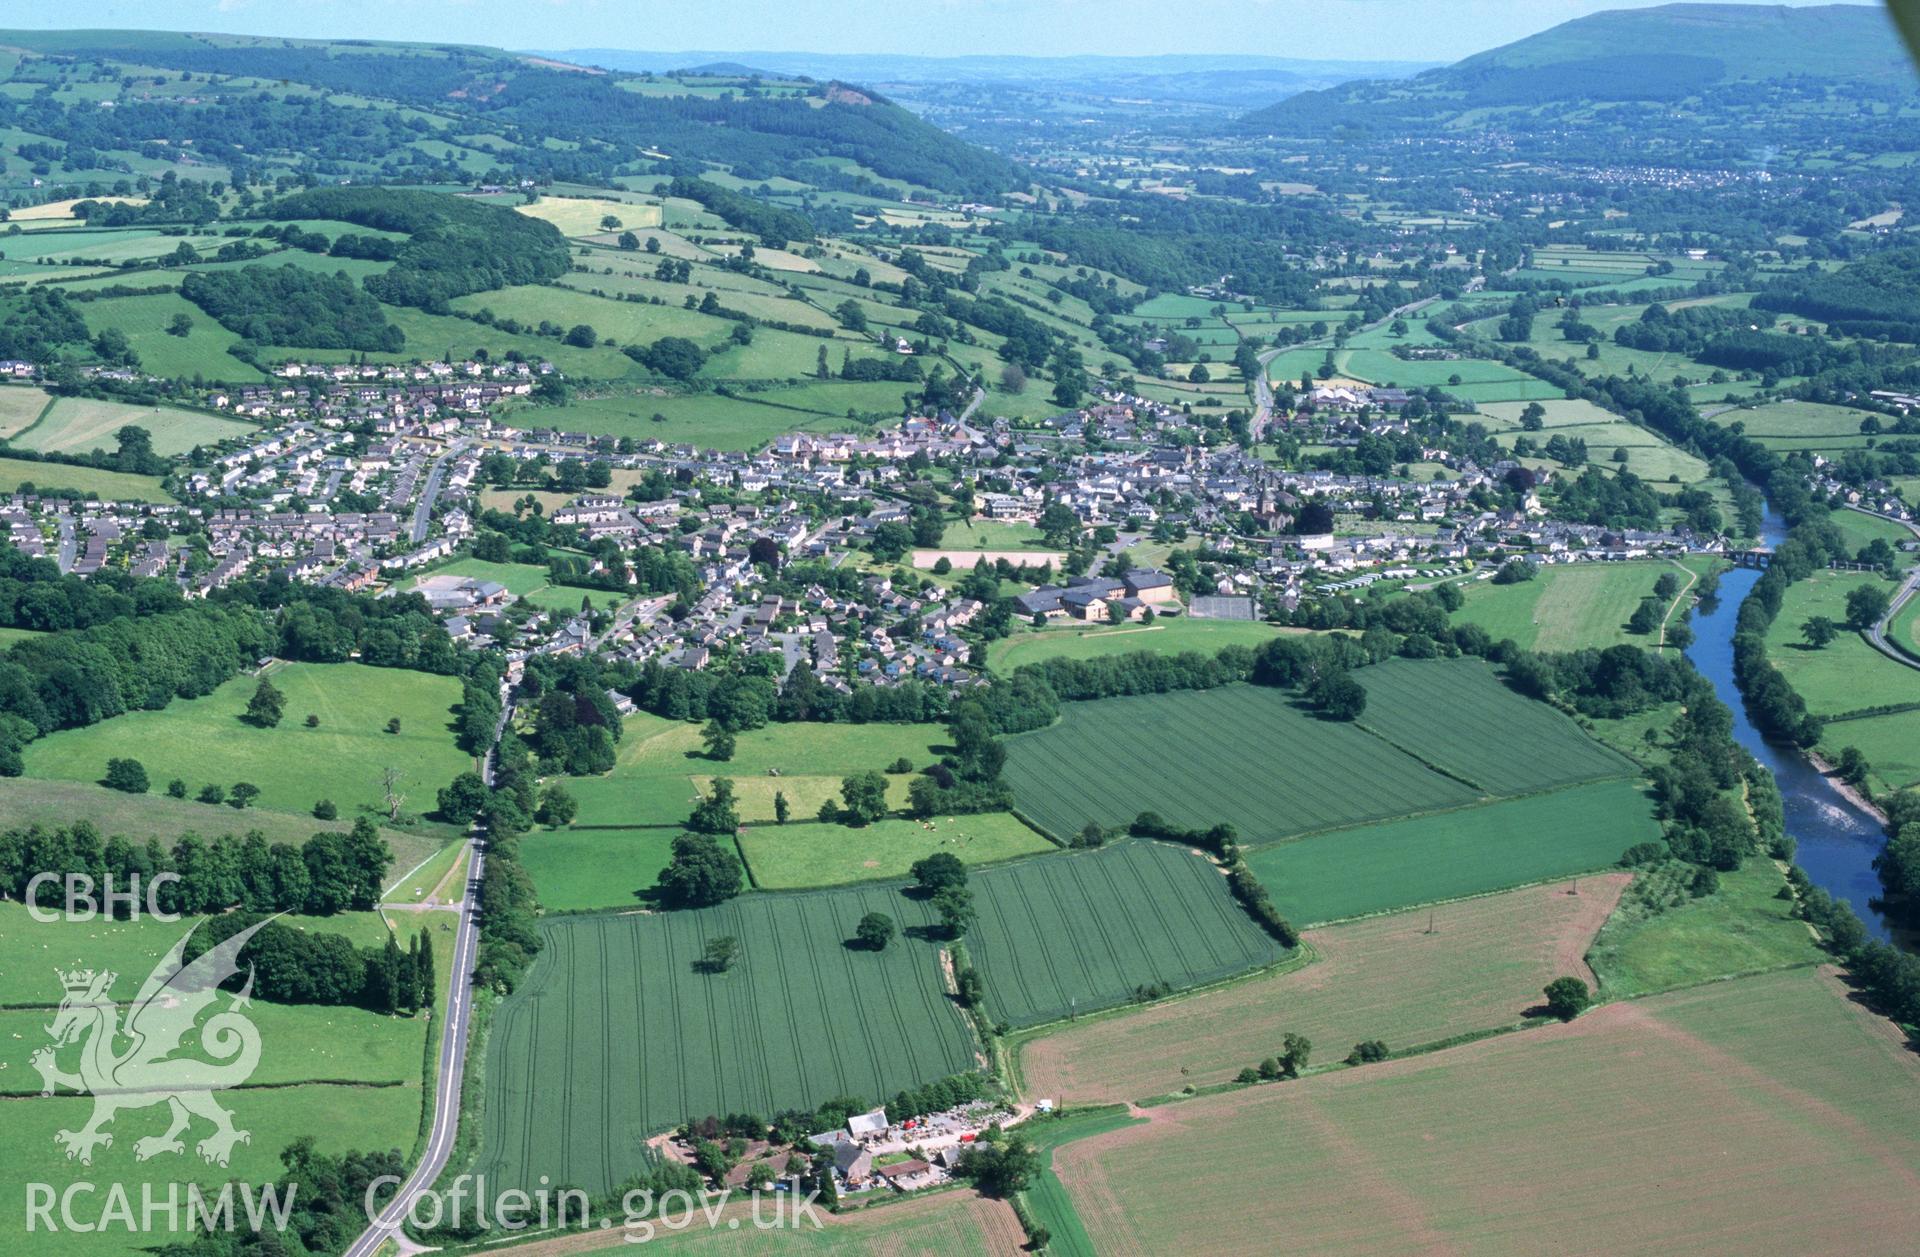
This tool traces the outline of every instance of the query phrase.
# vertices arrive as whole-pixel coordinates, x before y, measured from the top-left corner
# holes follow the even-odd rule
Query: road
[[[58,570],[63,574],[71,572],[77,557],[77,539],[75,523],[72,517],[63,511],[56,516],[56,525],[58,532],[56,559]]]
[[[957,422],[965,424],[978,407],[982,404],[986,397],[986,390],[981,387],[977,387],[966,409],[958,417]]]
[[[1892,622],[1920,590],[1920,566],[1908,576],[1890,601],[1886,614],[1865,633],[1870,645],[1889,658],[1906,666],[1920,669],[1920,660],[1887,640],[1886,633]],[[1861,513],[1899,523],[1920,539],[1920,526],[1875,512],[1861,510]]]
[[[455,441],[432,465],[428,473],[425,487],[420,496],[414,512],[410,534],[412,543],[417,545],[425,541],[431,522],[433,506],[438,497],[447,465],[465,449],[466,441]]]
[[[344,1257],[372,1257],[390,1237],[406,1251],[412,1247],[399,1233],[415,1199],[431,1187],[445,1167],[458,1133],[461,1094],[470,1033],[473,995],[471,977],[477,955],[479,900],[485,850],[479,837],[470,837],[468,879],[450,969],[450,992],[442,1025],[432,1124],[422,1158],[392,1201],[344,1253]],[[503,701],[501,716],[496,726],[495,745],[511,714],[511,705]],[[490,749],[482,774],[491,786],[494,773],[493,753]]]

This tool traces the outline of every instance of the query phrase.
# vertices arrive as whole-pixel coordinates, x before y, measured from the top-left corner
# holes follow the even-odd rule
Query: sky
[[[0,6],[0,27],[161,29],[322,38],[332,37],[461,42],[521,49],[753,50],[905,54],[1149,55],[1171,53],[1238,53],[1309,59],[1450,61],[1596,11],[1652,5],[1660,0],[62,0],[59,4],[32,1]],[[1784,0],[1796,5],[1826,0]]]

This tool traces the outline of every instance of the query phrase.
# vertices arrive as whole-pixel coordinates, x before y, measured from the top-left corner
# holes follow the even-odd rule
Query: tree
[[[708,940],[703,950],[702,965],[703,970],[710,973],[724,973],[732,967],[740,952],[740,944],[735,936],[720,936]]]
[[[571,824],[577,814],[578,803],[560,782],[556,781],[547,785],[542,793],[536,817],[539,822],[554,827],[563,827]]]
[[[276,726],[282,717],[285,705],[285,696],[271,683],[270,679],[262,677],[259,682],[247,706],[245,720],[259,728],[270,728]]]
[[[965,887],[968,881],[968,874],[965,866],[956,856],[946,852],[938,852],[916,861],[910,868],[911,875],[923,890],[933,893],[952,887]]]
[[[177,799],[185,799],[188,795],[188,789],[184,780],[176,778],[169,781],[166,788],[166,792],[169,797]]]
[[[1366,690],[1345,669],[1334,669],[1319,678],[1307,689],[1306,698],[1324,719],[1347,722],[1356,721],[1366,708]]]
[[[465,771],[456,776],[447,786],[437,792],[437,808],[443,819],[450,823],[463,826],[469,825],[480,815],[488,800],[490,792],[483,778],[477,772]]]
[[[1887,591],[1876,585],[1866,584],[1857,587],[1848,593],[1845,601],[1848,627],[1858,631],[1865,631],[1873,627],[1887,612],[1890,601]]]
[[[734,800],[733,781],[728,778],[714,778],[710,786],[710,795],[695,807],[687,823],[687,828],[699,834],[732,836],[739,828],[739,820]]]
[[[176,313],[171,318],[166,329],[169,334],[176,337],[185,338],[191,334],[193,327],[193,320],[186,313]]]
[[[1815,650],[1823,649],[1834,640],[1838,632],[1838,627],[1831,618],[1823,616],[1813,616],[1803,623],[1802,634],[1808,645]]]
[[[313,817],[326,821],[331,821],[338,818],[338,807],[331,799],[321,799],[316,802],[312,810]]]
[[[736,738],[733,732],[718,720],[709,720],[702,730],[702,737],[705,744],[707,759],[724,762],[731,760],[736,748]]]
[[[304,719],[305,728],[315,728],[319,727],[321,722],[318,715],[310,713]]]
[[[623,231],[619,236],[617,242],[619,248],[628,251],[636,250],[641,246],[638,237],[631,231]],[[653,244],[651,238],[648,243]]]
[[[1004,1199],[1025,1190],[1039,1172],[1040,1158],[1034,1145],[1017,1132],[1009,1133],[996,1129],[969,1149],[958,1168],[983,1195]]]
[[[226,790],[217,783],[208,783],[201,788],[196,797],[199,802],[210,805],[218,805],[224,802],[226,797]]]
[[[1627,631],[1637,635],[1649,635],[1659,627],[1662,619],[1662,606],[1657,600],[1650,598],[1643,598],[1627,621]]]
[[[1358,1042],[1348,1056],[1345,1063],[1349,1065],[1378,1062],[1388,1058],[1390,1051],[1384,1042],[1376,1039]]]
[[[787,822],[791,813],[790,804],[783,792],[777,790],[774,797],[773,803],[776,820],[776,824],[783,825]]]
[[[657,875],[657,887],[660,898],[670,907],[685,908],[709,907],[727,900],[740,893],[744,883],[744,874],[738,857],[710,834],[682,834],[673,841],[670,864]]]
[[[1522,558],[1513,558],[1506,561],[1498,570],[1492,579],[1492,583],[1498,585],[1508,585],[1533,580],[1537,574],[1537,566],[1530,561]]]
[[[1578,977],[1564,976],[1554,980],[1544,988],[1547,1012],[1563,1021],[1571,1021],[1587,1008],[1592,1000],[1588,985]]]
[[[893,919],[885,913],[869,912],[859,920],[854,936],[861,946],[871,951],[883,951],[895,936],[896,928]]]
[[[228,793],[228,803],[237,810],[244,810],[260,795],[260,788],[248,782],[237,782]]]
[[[1297,1078],[1302,1070],[1306,1068],[1310,1057],[1311,1043],[1306,1037],[1293,1033],[1288,1033],[1283,1036],[1282,1050],[1280,1060],[1282,1076],[1290,1079]]]
[[[134,794],[143,794],[148,792],[150,785],[146,770],[140,761],[130,758],[110,758],[107,763],[106,771],[101,783],[111,789]]]
[[[385,730],[388,734],[395,735],[401,734],[402,724],[399,717],[392,717],[386,723]]]
[[[847,824],[857,826],[869,824],[885,818],[888,810],[886,797],[887,785],[885,776],[875,771],[868,771],[843,778],[841,792],[845,805],[843,815]]]
[[[956,941],[963,937],[976,918],[971,891],[963,886],[950,885],[936,892],[930,902],[948,938]]]

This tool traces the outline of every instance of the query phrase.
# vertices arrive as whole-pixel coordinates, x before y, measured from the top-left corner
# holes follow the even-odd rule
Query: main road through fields
[[[480,841],[468,838],[470,861],[466,893],[458,909],[460,916],[451,969],[450,988],[439,1053],[432,1123],[423,1156],[396,1196],[346,1251],[342,1257],[372,1257],[386,1240],[393,1237],[405,1252],[411,1248],[400,1232],[414,1201],[431,1187],[445,1166],[457,1135],[472,1008],[472,972],[475,964],[484,854]],[[512,704],[504,701],[493,739],[495,747],[512,713]],[[491,749],[483,766],[485,780],[492,785],[495,759]],[[503,683],[502,698],[508,693]]]

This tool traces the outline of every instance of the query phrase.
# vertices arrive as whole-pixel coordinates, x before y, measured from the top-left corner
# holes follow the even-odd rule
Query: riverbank
[[[1804,750],[1803,756],[1819,774],[1826,779],[1830,787],[1860,810],[1874,817],[1884,828],[1890,824],[1885,813],[1862,792],[1842,778],[1833,766],[1812,750]]]

